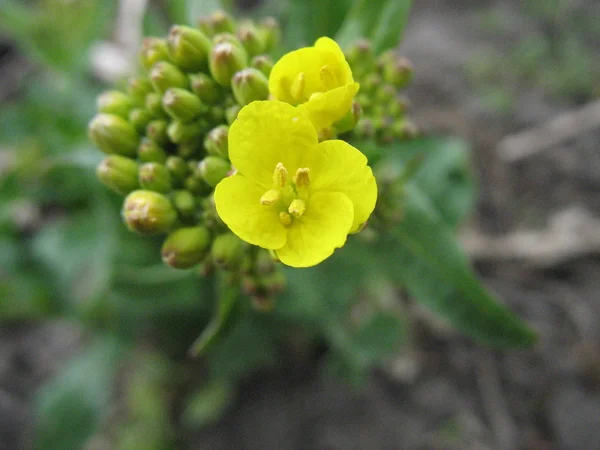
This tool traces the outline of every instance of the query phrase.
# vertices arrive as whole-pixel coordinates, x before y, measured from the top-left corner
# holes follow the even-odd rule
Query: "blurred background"
[[[426,135],[456,137],[469,146],[478,190],[474,214],[460,232],[461,242],[487,286],[539,332],[539,342],[530,350],[493,351],[476,344],[391,288],[376,290],[383,302],[401,304],[407,328],[400,347],[391,343],[384,362],[359,375],[329,360],[326,345],[305,346],[300,333],[283,350],[269,335],[281,331],[258,315],[223,344],[205,360],[189,361],[184,352],[208,322],[213,305],[200,295],[213,287],[188,271],[167,270],[159,260],[160,243],[127,233],[119,218],[120,202],[95,180],[94,169],[102,156],[86,141],[86,126],[95,111],[95,96],[133,70],[141,35],[165,35],[170,23],[185,22],[184,1],[3,0],[0,4],[0,386],[0,449],[79,449],[467,449],[600,450],[600,49],[600,4],[594,0],[448,1],[421,0],[414,3],[399,51],[415,66],[414,82],[407,92],[414,121]],[[281,19],[286,43],[296,47],[305,44],[305,27],[340,27],[339,11],[351,2],[257,1],[221,2],[252,18],[269,14]],[[379,348],[359,347],[363,359],[379,358]],[[215,2],[196,1],[197,16],[212,10]]]

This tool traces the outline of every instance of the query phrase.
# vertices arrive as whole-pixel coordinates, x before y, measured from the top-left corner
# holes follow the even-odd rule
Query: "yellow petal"
[[[273,183],[273,174],[278,162],[282,163],[289,173],[294,173],[297,169],[297,155],[316,145],[318,141],[317,133],[310,121],[294,107],[286,103],[275,101],[255,101],[241,109],[236,120],[231,126],[229,132],[229,158],[238,172],[268,189]]]
[[[339,64],[342,68],[344,75],[344,79],[339,81],[344,84],[348,84],[353,82],[352,72],[350,67],[346,60],[343,52],[339,46],[335,41],[328,37],[320,37],[315,43],[315,48],[323,50],[328,51],[335,55],[337,59]]]
[[[351,108],[353,99],[359,88],[359,83],[353,83],[331,90],[322,94],[318,94],[314,96],[307,102],[297,107],[306,114],[317,130],[320,130],[328,127],[344,117]]]
[[[377,198],[377,185],[371,169],[367,164],[367,158],[358,150],[346,142],[339,140],[329,140],[321,143],[316,147],[316,151],[306,153],[300,164],[311,169],[311,192],[342,192],[350,199],[354,206],[354,217],[351,232],[357,231],[362,224],[367,221],[375,206]]]
[[[337,192],[320,192],[313,195],[310,199],[305,212],[299,219],[295,219],[293,224],[288,228],[287,242],[284,246],[276,251],[278,257],[284,264],[294,267],[308,267],[318,264],[331,255],[335,249],[343,246],[352,224],[354,215],[352,203],[345,194]]]
[[[260,203],[261,197],[264,193],[264,189],[256,183],[242,175],[235,175],[223,179],[216,187],[214,197],[217,213],[230,230],[240,238],[254,245],[269,249],[276,249],[282,247],[286,241],[287,230],[279,221],[277,209]]]

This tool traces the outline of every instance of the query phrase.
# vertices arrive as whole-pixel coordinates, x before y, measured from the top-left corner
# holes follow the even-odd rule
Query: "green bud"
[[[172,187],[170,173],[166,166],[158,163],[151,162],[149,163],[142,164],[139,169],[139,181],[142,188],[152,191],[163,193],[168,193]]]
[[[160,146],[168,145],[169,141],[167,131],[168,125],[165,120],[154,120],[149,122],[146,128],[146,135],[153,141]]]
[[[235,22],[233,18],[229,15],[223,11],[216,11],[210,16],[209,21],[210,27],[213,31],[213,35],[220,33],[233,33],[235,29]]]
[[[236,36],[230,33],[219,33],[212,38],[212,40],[215,45],[220,44],[227,43],[231,44],[236,47],[245,51],[244,46]]]
[[[138,164],[132,159],[118,155],[110,155],[103,160],[98,166],[95,173],[102,183],[118,194],[125,195],[139,187],[137,174],[138,170]]]
[[[122,211],[123,218],[129,230],[142,234],[158,234],[168,232],[174,225],[177,219],[176,212],[168,198],[159,193],[143,190],[138,190],[130,193],[125,199]]]
[[[147,70],[148,70],[158,62],[163,61],[170,61],[169,52],[166,41],[163,39],[152,37],[143,38],[141,49],[139,53],[139,59],[142,66]]]
[[[370,73],[365,76],[364,80],[361,84],[361,88],[363,89],[366,94],[376,91],[383,82],[381,76],[376,73]]]
[[[411,121],[407,119],[403,119],[405,120],[394,121],[392,125],[392,131],[395,138],[402,140],[409,140],[415,138],[419,133],[418,127]]]
[[[131,108],[131,102],[129,96],[119,91],[113,90],[108,90],[100,94],[97,98],[97,108],[100,113],[104,113],[116,115],[126,119]]]
[[[153,88],[150,80],[145,77],[132,77],[128,79],[127,90],[130,96],[131,101],[135,104],[139,106],[145,106],[145,101],[146,95],[152,92]]]
[[[153,92],[146,95],[145,105],[147,110],[151,113],[153,117],[158,118],[166,118],[167,116],[162,106],[162,96],[158,93]]]
[[[285,290],[286,284],[286,279],[284,274],[280,271],[276,271],[269,275],[268,275],[261,280],[265,290],[270,294],[270,296],[274,295],[279,294]]]
[[[240,285],[241,285],[241,290],[244,295],[248,296],[252,296],[256,294],[259,290],[259,284],[255,276],[247,275],[242,277]]]
[[[196,202],[194,197],[189,191],[185,190],[179,190],[173,192],[172,197],[172,201],[174,205],[177,210],[183,217],[188,218],[192,218],[196,211]]]
[[[238,103],[242,106],[244,106],[254,101],[263,100],[267,100],[269,93],[267,77],[257,69],[253,68],[247,68],[238,72],[233,76],[231,85],[233,93]]]
[[[210,71],[215,81],[221,85],[226,86],[230,85],[232,76],[247,65],[247,55],[244,50],[230,43],[222,43],[214,46],[211,52],[209,63]]]
[[[200,115],[206,108],[197,96],[187,90],[179,88],[169,88],[165,93],[162,100],[162,104],[165,111],[175,120],[183,122],[189,122]]]
[[[234,122],[237,117],[238,114],[241,109],[241,106],[237,104],[227,108],[225,112],[226,119],[228,124],[230,125]]]
[[[138,148],[138,158],[143,162],[152,162],[162,164],[167,160],[167,155],[163,148],[161,147],[152,140],[146,137],[142,138],[141,142]]]
[[[249,55],[254,56],[261,54],[265,51],[265,37],[264,33],[260,33],[251,23],[247,23],[240,26],[237,31],[237,37]]]
[[[225,109],[221,106],[212,106],[209,111],[209,121],[213,124],[221,123],[225,122],[226,118],[225,113]]]
[[[216,103],[221,98],[221,89],[214,81],[211,77],[203,73],[189,75],[189,78],[191,89],[200,99],[203,102],[211,105]]]
[[[375,136],[376,130],[372,120],[366,118],[362,118],[357,124],[355,128],[354,127],[354,132],[357,137],[362,139],[366,139],[371,138]]]
[[[216,156],[207,156],[199,163],[198,168],[201,175],[208,185],[214,188],[223,179],[228,176],[228,174],[231,170],[231,164],[224,159]]]
[[[197,21],[196,25],[199,30],[205,34],[205,36],[210,37],[214,36],[215,32],[213,29],[209,18],[205,17],[200,17]]]
[[[187,88],[188,84],[187,78],[179,68],[172,64],[167,62],[162,61],[155,64],[150,71],[150,78],[152,85],[157,92],[163,93],[168,89],[172,87]]]
[[[140,138],[131,124],[124,119],[115,115],[102,113],[96,115],[90,122],[88,126],[88,134],[93,143],[103,152],[109,154],[119,154],[125,156],[135,156]]]
[[[395,87],[390,84],[382,84],[375,92],[375,99],[379,104],[385,108],[384,104],[388,103],[397,96],[397,91]]]
[[[389,115],[395,118],[399,118],[403,116],[406,112],[409,107],[409,101],[406,97],[400,96],[396,96],[390,100],[388,104],[387,111]]]
[[[413,65],[405,58],[399,58],[384,65],[383,72],[385,81],[391,84],[398,89],[403,89],[412,81],[413,73]]]
[[[201,141],[198,139],[192,140],[184,142],[178,145],[176,151],[177,155],[184,159],[188,160],[201,153],[202,145]]]
[[[235,269],[241,261],[243,257],[246,246],[244,242],[232,233],[228,232],[216,237],[213,242],[211,250],[212,259],[215,264],[226,269]]]
[[[218,156],[227,159],[229,155],[228,152],[228,133],[229,127],[225,125],[221,125],[212,129],[207,135],[204,141],[204,147],[206,151],[209,155]]]
[[[262,249],[258,251],[256,259],[256,271],[261,275],[265,275],[273,273],[275,269],[275,262],[272,257],[269,251]]]
[[[275,48],[279,43],[281,39],[281,30],[278,22],[275,18],[271,17],[265,17],[260,24],[259,30],[262,35],[265,48],[267,52]]]
[[[269,56],[265,55],[259,55],[252,58],[251,62],[251,66],[259,70],[268,78],[272,69],[274,65],[272,60]]]
[[[172,121],[167,128],[167,133],[171,141],[178,144],[192,140],[201,139],[201,135],[204,133],[206,126],[204,121],[200,120],[192,123],[185,123],[178,121]]]
[[[165,164],[170,173],[173,180],[176,181],[182,182],[189,173],[189,169],[185,161],[181,157],[175,156],[169,156],[167,159]]]
[[[186,269],[200,263],[206,254],[210,244],[210,233],[205,227],[190,227],[188,228],[181,228],[172,232],[163,243],[161,251],[162,259],[164,263],[174,268],[181,269]]]
[[[145,131],[148,124],[153,118],[150,112],[144,108],[135,108],[130,111],[129,116],[129,121],[131,124],[139,134],[143,134]]]
[[[199,267],[198,270],[199,275],[205,278],[206,278],[213,274],[215,268],[214,264],[210,255],[207,255],[201,262]]]
[[[184,184],[184,188],[195,195],[202,196],[207,194],[211,191],[211,187],[201,178],[195,175],[190,175],[185,179]]]
[[[362,109],[359,103],[355,101],[353,101],[351,109],[348,112],[342,119],[334,124],[335,131],[339,134],[345,133],[353,129],[359,121],[362,115]]]
[[[362,75],[371,72],[375,64],[375,54],[371,44],[368,40],[362,39],[350,45],[345,53],[346,59],[355,74]]]
[[[211,40],[200,30],[185,26],[179,25],[171,27],[168,39],[168,47],[169,53],[173,61],[179,66],[185,70],[192,71],[197,71],[207,67],[207,60],[212,44]]]

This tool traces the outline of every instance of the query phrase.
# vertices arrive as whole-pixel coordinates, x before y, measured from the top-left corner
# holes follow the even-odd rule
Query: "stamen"
[[[308,187],[310,184],[310,169],[308,168],[299,168],[294,176],[293,180],[297,187],[297,188],[301,188]]]
[[[300,199],[294,199],[291,203],[288,209],[288,212],[295,217],[298,218],[302,216],[306,209],[306,205],[304,201]]]
[[[275,189],[271,189],[264,194],[263,195],[260,199],[260,203],[263,205],[267,205],[268,206],[272,205],[278,201],[281,197],[281,195],[279,191]]]
[[[279,213],[279,217],[280,223],[281,223],[285,226],[290,226],[292,223],[292,216],[284,211],[283,211]]]
[[[328,65],[325,65],[321,67],[320,73],[320,77],[326,91],[331,90],[339,86],[338,78]]]
[[[304,102],[304,94],[306,82],[305,75],[302,71],[297,76],[292,82],[290,89],[290,93],[293,98],[299,103]]]
[[[283,188],[286,184],[288,175],[288,171],[287,170],[281,162],[279,162],[276,166],[273,176],[273,182],[276,187]]]

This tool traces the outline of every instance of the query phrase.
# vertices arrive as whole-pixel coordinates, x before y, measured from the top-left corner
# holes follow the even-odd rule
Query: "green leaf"
[[[39,392],[36,399],[37,427],[34,448],[41,450],[53,449],[68,450],[78,450],[84,447],[85,442],[92,436],[101,420],[106,413],[111,394],[112,381],[118,362],[123,355],[122,344],[111,338],[103,338],[95,341],[80,355],[71,361],[62,372]]]
[[[370,39],[376,52],[380,53],[396,46],[399,42],[407,22],[412,1],[408,0],[355,0],[343,23],[336,37],[337,41],[343,49],[360,38]]]
[[[445,318],[462,331],[484,343],[496,347],[520,347],[532,345],[535,341],[536,335],[527,325],[491,295],[473,273],[466,256],[457,243],[453,233],[437,212],[428,197],[414,185],[409,185],[407,189],[402,222],[395,228],[390,236],[383,236],[372,249],[381,256],[381,262],[391,276],[397,278],[414,298]]]

